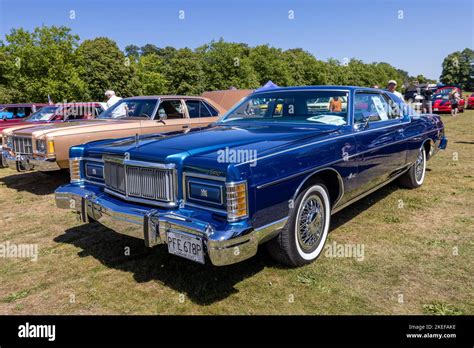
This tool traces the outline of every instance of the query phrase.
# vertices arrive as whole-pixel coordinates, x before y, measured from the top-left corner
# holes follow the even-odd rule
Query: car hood
[[[186,132],[179,132],[142,137],[138,139],[128,138],[112,141],[92,143],[87,146],[85,156],[98,157],[104,154],[121,156],[127,152],[132,160],[136,160],[152,162],[170,162],[182,161],[189,157],[199,157],[215,163],[220,151],[237,150],[255,150],[259,157],[287,146],[297,144],[308,138],[320,137],[326,134],[337,131],[340,127],[289,125],[279,126],[263,124],[243,126],[212,125],[206,128],[196,129]]]
[[[19,135],[36,137],[41,136],[47,136],[51,137],[62,136],[75,135],[83,132],[104,131],[133,128],[135,126],[140,127],[140,120],[110,120],[92,119],[94,120],[72,121],[50,124],[44,124],[21,129],[15,133]]]

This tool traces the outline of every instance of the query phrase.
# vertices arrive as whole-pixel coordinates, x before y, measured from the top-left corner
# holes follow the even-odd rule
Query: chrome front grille
[[[104,160],[104,174],[105,184],[108,189],[122,194],[125,198],[129,197],[153,201],[176,202],[176,173],[174,169],[168,168],[159,168],[152,164],[148,167],[144,165],[128,164],[126,160],[121,162],[116,160],[110,161]]]
[[[32,139],[31,137],[26,137],[14,136],[13,139],[13,151],[18,154],[33,154]]]
[[[104,168],[104,173],[106,186],[115,191],[117,191],[123,194],[126,194],[125,178],[125,174],[124,165],[119,163],[111,162],[106,162]]]

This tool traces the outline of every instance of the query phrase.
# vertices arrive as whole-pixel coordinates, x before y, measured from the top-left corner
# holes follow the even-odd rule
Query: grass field
[[[474,314],[474,165],[474,111],[470,110],[455,118],[443,116],[449,141],[448,148],[428,162],[428,170],[424,185],[416,190],[407,190],[391,184],[333,216],[332,227],[327,245],[357,245],[364,248],[364,259],[352,257],[329,257],[325,251],[314,264],[297,269],[284,268],[273,262],[263,247],[256,257],[240,264],[222,268],[196,264],[168,254],[164,245],[153,249],[144,248],[142,241],[119,235],[97,225],[85,225],[77,221],[73,213],[55,208],[54,189],[69,180],[66,175],[52,176],[36,172],[20,173],[7,169],[0,169],[0,244],[38,244],[38,261],[22,258],[0,258],[0,314],[424,314]]]

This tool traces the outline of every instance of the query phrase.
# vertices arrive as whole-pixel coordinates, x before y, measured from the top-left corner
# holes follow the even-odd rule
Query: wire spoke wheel
[[[325,224],[325,209],[323,203],[319,197],[315,195],[309,197],[303,202],[298,219],[298,231],[297,235],[299,244],[301,248],[305,253],[309,253],[316,249],[320,243],[322,238]]]
[[[417,182],[420,182],[423,178],[423,176],[425,168],[425,160],[423,150],[421,150],[418,155],[415,165],[415,178]]]

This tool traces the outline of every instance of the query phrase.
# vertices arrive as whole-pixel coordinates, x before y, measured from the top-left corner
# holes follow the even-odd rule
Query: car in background
[[[210,99],[196,96],[179,96],[161,95],[124,98],[106,110],[96,119],[50,125],[44,125],[15,129],[11,132],[3,131],[3,157],[8,166],[19,171],[34,169],[41,171],[54,171],[69,168],[69,147],[92,141],[126,137],[147,134],[188,130],[192,128],[205,126],[216,121],[227,110]],[[242,97],[236,92],[234,97],[238,98],[235,103]],[[232,98],[233,94],[227,94],[227,98]]]
[[[48,123],[70,121],[84,119],[91,119],[96,117],[106,109],[106,103],[98,102],[77,102],[75,103],[59,103],[52,105],[45,105],[32,114],[24,118],[8,119],[4,121],[0,121],[0,132],[7,128],[13,127],[17,127],[16,129],[33,125]]]
[[[449,96],[453,89],[456,89],[462,98],[462,91],[459,87],[455,86],[445,86],[438,89],[433,93],[431,101],[432,103],[432,109],[434,113],[451,113],[451,103],[449,100]],[[458,108],[459,112],[464,112],[465,100],[461,99],[458,104]]]
[[[345,86],[306,86],[268,89],[253,93],[229,111],[223,118],[206,128],[164,135],[154,135],[96,142],[70,148],[71,182],[58,188],[55,193],[57,207],[77,212],[84,223],[98,222],[118,233],[142,239],[147,247],[165,244],[170,254],[200,263],[209,262],[217,266],[233,264],[255,256],[260,245],[266,243],[272,256],[281,263],[296,267],[311,263],[321,254],[329,232],[331,215],[396,179],[406,188],[417,188],[423,184],[426,173],[426,162],[439,150],[447,147],[443,123],[438,115],[418,115],[396,95],[379,89]],[[315,100],[336,98],[346,98],[348,107],[344,111],[317,110],[310,106]]]
[[[0,126],[3,124],[14,124],[22,121],[29,116],[44,107],[50,104],[38,103],[22,103],[20,104],[0,104]]]
[[[81,120],[86,119],[93,119],[103,112],[106,108],[106,104],[99,102],[78,102],[74,103],[58,103],[54,105],[45,105],[29,116],[24,118],[11,119],[3,122],[0,121],[0,132],[6,131],[6,133],[13,132],[13,131],[38,125],[51,125],[55,123]],[[2,155],[0,162],[0,167],[6,167],[7,163],[4,157]]]
[[[443,85],[431,84],[421,84],[417,85],[412,85],[407,87],[404,94],[404,98],[406,102],[412,103],[416,101],[421,102],[425,97],[425,93],[423,93],[424,89],[425,91],[427,86],[432,95],[432,93],[439,89]]]
[[[474,109],[474,93],[473,93],[468,97],[466,105],[466,109]]]

